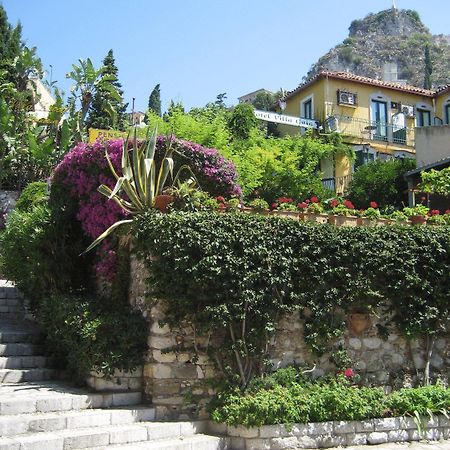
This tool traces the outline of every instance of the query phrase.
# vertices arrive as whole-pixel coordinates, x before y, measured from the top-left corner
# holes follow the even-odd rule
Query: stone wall
[[[19,192],[15,191],[4,191],[0,190],[0,212],[4,208],[6,208],[8,213],[10,213],[14,208],[17,200],[19,196]]]
[[[152,300],[146,297],[145,280],[147,276],[143,264],[133,259],[130,294],[130,301],[134,307],[142,311],[148,322],[148,346],[143,371],[143,389],[149,400],[155,405],[157,419],[190,418],[206,418],[204,406],[213,394],[209,381],[218,375],[214,369],[214,364],[199,349],[207,347],[220,346],[220,339],[211,337],[197,336],[194,329],[188,323],[181,329],[171,331],[168,326],[161,326],[160,322],[165,316],[164,302]],[[394,331],[383,338],[378,333],[378,325],[383,325],[382,321],[374,315],[355,314],[348,317],[348,327],[342,339],[335,343],[335,349],[344,348],[354,363],[350,366],[361,378],[363,383],[397,387],[411,385],[416,377],[421,375],[425,364],[425,342],[409,341]],[[310,351],[303,339],[303,324],[297,312],[280,320],[269,347],[270,358],[275,369],[294,364],[301,364],[314,369],[312,375],[317,376],[336,371],[336,367],[330,362],[330,353],[318,359]],[[441,374],[446,379],[450,365],[450,339],[442,337],[436,340],[435,347],[431,361],[432,375]]]
[[[450,420],[444,416],[434,416],[433,418],[426,420],[420,434],[414,420],[410,417],[402,417],[366,420],[362,421],[341,421],[301,424],[296,424],[288,428],[283,425],[274,425],[255,428],[234,427],[210,422],[209,427],[209,432],[214,434],[230,436],[231,447],[236,450],[241,450],[323,448],[343,446],[382,444],[392,442],[401,442],[418,441],[422,439],[433,440],[450,439]]]

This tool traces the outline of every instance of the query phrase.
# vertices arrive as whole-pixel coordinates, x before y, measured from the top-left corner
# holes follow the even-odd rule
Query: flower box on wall
[[[274,210],[270,213],[273,215],[281,217],[286,217],[299,220],[299,213],[298,211],[280,210]]]
[[[327,223],[328,223],[328,218],[329,218],[328,214],[320,214],[304,213],[300,213],[299,218],[301,220],[306,222]]]
[[[330,215],[329,218],[329,223],[334,225],[337,226],[350,226],[354,227],[357,226],[357,219],[359,219],[355,216],[346,216],[334,215]]]

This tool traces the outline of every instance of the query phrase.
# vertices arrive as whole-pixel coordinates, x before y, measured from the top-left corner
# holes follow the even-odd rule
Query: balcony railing
[[[348,191],[348,187],[352,178],[351,174],[346,176],[336,177],[323,178],[322,183],[324,187],[333,191],[337,194],[342,195],[346,194]]]
[[[410,146],[414,147],[414,128],[409,128],[390,123],[376,122],[348,116],[335,116],[327,120],[331,128],[343,135],[356,138],[363,140],[379,141]]]

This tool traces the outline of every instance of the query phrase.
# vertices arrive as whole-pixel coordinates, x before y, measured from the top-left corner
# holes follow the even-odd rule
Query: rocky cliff
[[[450,36],[442,35],[432,35],[422,22],[417,12],[410,10],[399,10],[393,8],[374,14],[370,14],[361,20],[354,20],[349,27],[349,37],[320,58],[312,67],[305,78],[308,79],[322,70],[347,71],[367,77],[384,79],[384,67],[386,63],[394,63],[398,69],[398,79],[416,86],[424,86],[425,52],[425,45],[429,45],[433,71],[431,78],[434,87],[450,82]]]

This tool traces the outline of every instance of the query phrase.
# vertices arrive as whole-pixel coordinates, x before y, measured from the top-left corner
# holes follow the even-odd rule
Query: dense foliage
[[[45,204],[48,199],[48,187],[47,183],[43,182],[32,182],[25,187],[16,203],[15,208],[20,211],[29,212],[38,204]]]
[[[438,171],[438,170],[431,169],[430,171],[425,172],[425,171],[421,173],[422,182],[419,187],[425,192],[443,195],[450,195],[450,167],[448,167]]]
[[[411,389],[402,389],[387,395],[382,389],[365,387],[355,388],[350,380],[342,375],[336,378],[325,378],[312,381],[304,377],[298,368],[281,369],[262,380],[258,380],[243,391],[233,388],[221,390],[209,407],[213,420],[235,426],[242,425],[247,427],[278,424],[287,424],[344,420],[359,420],[407,415],[413,416],[416,412],[422,416],[450,411],[450,389],[437,385]]]
[[[396,208],[400,208],[408,204],[407,183],[404,177],[405,173],[415,168],[415,160],[409,159],[402,159],[385,161],[377,160],[361,166],[355,172],[349,187],[349,199],[354,203],[357,208],[367,208],[371,201],[376,201],[381,208],[391,206]]]
[[[202,213],[158,215],[150,213],[136,218],[135,229],[137,246],[146,260],[152,255],[150,282],[155,295],[168,300],[168,322],[175,327],[188,318],[200,332],[213,333],[218,329],[226,334],[222,347],[213,355],[221,368],[239,376],[241,385],[246,385],[254,373],[263,373],[266,369],[267,346],[280,314],[298,310],[305,319],[304,339],[316,353],[321,354],[331,349],[345,328],[345,315],[353,311],[370,311],[383,306],[391,309],[394,324],[406,335],[433,338],[448,327],[450,312],[450,236],[448,227],[350,227],[316,226],[278,218],[268,219],[243,215],[226,215]]]

